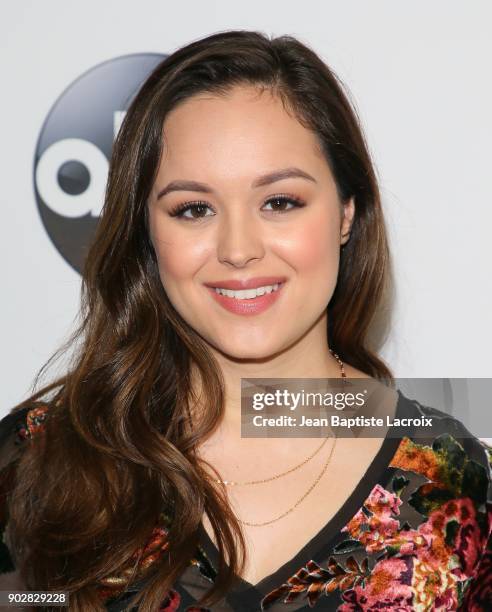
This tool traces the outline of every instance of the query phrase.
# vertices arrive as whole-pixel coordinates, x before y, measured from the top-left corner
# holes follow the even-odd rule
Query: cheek
[[[205,260],[206,256],[203,246],[197,244],[192,242],[187,242],[173,240],[165,245],[159,244],[156,250],[161,278],[164,282],[169,283],[188,280],[192,278],[199,269]]]
[[[337,229],[334,222],[326,219],[320,221],[319,217],[312,221],[296,228],[290,237],[282,241],[281,247],[286,258],[297,272],[314,277],[320,275],[330,277],[332,272],[336,273],[338,266],[339,243]]]
[[[168,227],[160,226],[158,222],[152,229],[152,241],[157,258],[161,279],[165,288],[170,288],[174,285],[193,278],[207,259],[210,249],[208,241],[192,239],[190,235],[182,234]]]

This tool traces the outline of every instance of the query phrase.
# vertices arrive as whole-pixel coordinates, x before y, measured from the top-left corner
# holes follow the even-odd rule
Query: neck
[[[339,378],[341,374],[340,365],[330,352],[327,342],[326,323],[326,314],[309,332],[293,345],[269,358],[260,360],[235,360],[212,347],[210,347],[221,369],[225,385],[225,406],[224,417],[219,427],[222,432],[227,432],[234,437],[241,437],[241,378]]]

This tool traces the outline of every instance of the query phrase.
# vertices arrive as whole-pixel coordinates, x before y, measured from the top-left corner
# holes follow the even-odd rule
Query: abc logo
[[[34,182],[36,199],[42,221],[50,238],[59,252],[74,269],[80,272],[103,205],[109,163],[113,142],[130,102],[149,74],[166,56],[159,54],[137,54],[119,57],[98,65],[82,75],[67,88],[55,103],[44,122],[36,147],[34,169]]]

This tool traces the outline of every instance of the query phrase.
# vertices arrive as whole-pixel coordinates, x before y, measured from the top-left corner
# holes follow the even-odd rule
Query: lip
[[[269,308],[277,301],[283,290],[285,282],[281,282],[276,290],[258,297],[251,299],[243,299],[231,298],[220,294],[215,291],[215,287],[207,286],[207,289],[218,304],[230,312],[236,314],[249,316],[259,314],[265,311]],[[277,284],[275,283],[263,283],[266,284]],[[262,286],[261,283],[255,286]]]
[[[239,279],[219,280],[217,281],[204,283],[204,285],[210,288],[221,288],[234,290],[251,289],[267,285],[271,285],[283,283],[287,280],[286,277],[263,276],[265,277],[258,277],[247,279]]]

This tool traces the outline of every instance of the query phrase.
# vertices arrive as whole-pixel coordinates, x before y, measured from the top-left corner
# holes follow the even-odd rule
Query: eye
[[[270,197],[265,203],[265,205],[273,204],[273,209],[268,212],[281,213],[288,212],[296,208],[301,208],[306,205],[301,199],[295,196],[281,194]],[[285,209],[283,205],[291,204],[292,208]]]
[[[195,221],[215,214],[210,206],[206,203],[202,201],[186,202],[179,204],[169,212],[170,217],[175,217],[189,221]],[[272,208],[267,212],[272,212],[275,214],[282,214],[290,211],[296,208],[304,207],[306,203],[296,196],[284,194],[280,194],[271,197],[266,200],[264,206],[272,205]],[[212,214],[204,214],[207,210],[212,211]],[[290,205],[290,208],[286,208],[286,205]],[[189,210],[191,215],[186,214]]]
[[[201,213],[207,209],[212,210],[205,202],[198,201],[194,202],[183,203],[178,205],[169,213],[171,217],[175,217],[182,218],[188,220],[193,220],[205,217],[211,215],[202,215]],[[183,214],[188,211],[192,211],[192,216]],[[193,213],[197,213],[196,215]]]

